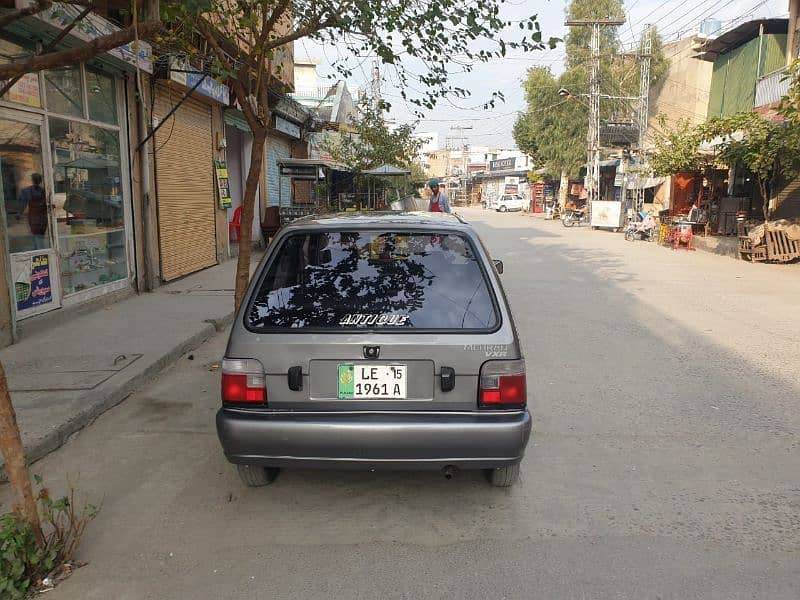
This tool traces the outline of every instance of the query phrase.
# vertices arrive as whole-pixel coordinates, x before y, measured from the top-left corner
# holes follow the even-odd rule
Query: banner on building
[[[36,108],[41,108],[41,99],[39,81],[39,77],[37,73],[29,73],[22,76],[10,89],[4,99],[16,103]],[[3,80],[0,84],[6,85],[7,81]]]
[[[53,293],[51,283],[50,258],[48,254],[27,256],[13,256],[13,278],[18,312],[26,311],[53,302]]]
[[[226,161],[215,160],[214,162],[217,185],[218,189],[220,206],[223,210],[232,207],[232,200],[230,192],[229,176]]]

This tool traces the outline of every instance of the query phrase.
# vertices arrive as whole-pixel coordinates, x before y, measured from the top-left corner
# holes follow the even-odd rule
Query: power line
[[[698,4],[683,17],[665,27],[661,36],[666,39],[673,35],[679,34],[692,24],[693,28],[698,21],[702,22],[706,18],[712,13],[716,11],[720,11],[727,7],[730,3],[718,7],[718,0],[704,0]],[[699,8],[701,12],[694,14]]]
[[[660,4],[658,5],[651,11],[646,15],[635,22],[631,23],[631,30],[634,26],[643,22],[670,2],[670,0],[665,0]],[[681,6],[687,3],[689,0],[682,0],[677,6],[672,9],[669,14]]]
[[[621,43],[624,47],[628,45],[633,46],[637,43],[636,36],[632,26],[637,25],[652,15],[667,4],[667,0],[657,7],[646,16],[631,24],[629,37],[625,37],[621,36]],[[666,16],[662,16],[650,21],[650,24],[658,28],[658,26]],[[677,6],[673,8],[673,11],[685,4],[687,0],[685,0]],[[706,3],[710,1],[718,1],[716,0],[702,0],[701,5],[704,1]],[[696,9],[698,7],[696,6],[690,10],[690,12]]]

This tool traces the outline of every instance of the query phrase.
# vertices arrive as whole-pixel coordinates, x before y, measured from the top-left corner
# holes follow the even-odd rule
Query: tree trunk
[[[562,170],[561,172],[559,194],[559,204],[562,209],[566,204],[568,197],[569,190],[568,189],[569,185],[569,181],[568,174],[566,170]]]
[[[38,543],[43,544],[43,538],[37,508],[27,467],[23,445],[14,410],[10,397],[6,376],[1,362],[0,364],[0,448],[5,462],[5,466],[9,481],[16,497],[14,507],[32,526]]]
[[[769,221],[770,208],[769,207],[769,200],[766,181],[761,177],[757,177],[757,181],[762,199],[762,209],[764,217],[765,223]]]
[[[235,285],[235,307],[236,311],[241,304],[248,286],[250,277],[250,265],[252,241],[252,228],[256,193],[259,186],[266,139],[266,129],[253,130],[253,143],[242,207],[240,236]]]

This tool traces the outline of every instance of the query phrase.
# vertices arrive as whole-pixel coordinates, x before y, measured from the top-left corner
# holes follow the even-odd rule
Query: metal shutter
[[[192,99],[185,101],[155,135],[157,176],[159,240],[162,278],[169,281],[217,264],[216,249],[215,198],[212,164],[211,108]],[[161,120],[180,99],[182,94],[159,87],[156,93],[155,115]]]
[[[268,179],[267,183],[268,195],[268,206],[279,206],[279,199],[282,206],[287,206],[291,205],[291,180],[287,177],[280,177],[280,171],[278,165],[278,160],[291,157],[291,148],[289,143],[281,138],[273,137],[269,137],[267,141],[267,169]]]

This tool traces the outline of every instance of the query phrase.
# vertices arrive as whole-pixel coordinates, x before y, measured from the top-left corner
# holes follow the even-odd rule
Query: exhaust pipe
[[[456,466],[450,465],[446,465],[448,466],[443,467],[442,471],[444,475],[445,479],[449,480],[453,478],[458,470]]]

